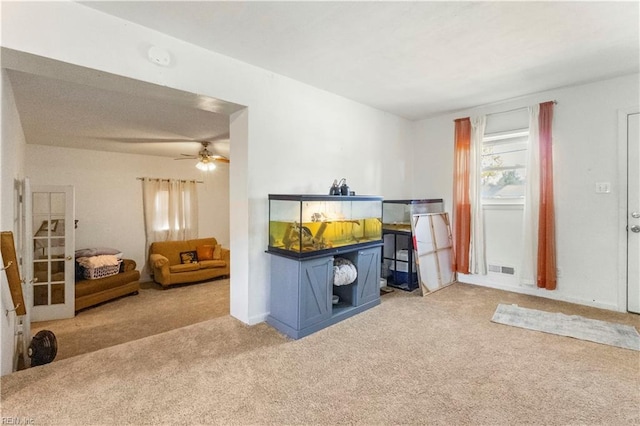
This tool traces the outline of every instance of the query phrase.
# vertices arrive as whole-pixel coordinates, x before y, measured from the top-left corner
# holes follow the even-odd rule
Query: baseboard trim
[[[588,306],[618,312],[626,312],[626,310],[620,310],[617,304],[601,302],[594,300],[589,300],[571,297],[561,294],[556,291],[550,291],[534,287],[516,287],[507,285],[503,285],[491,283],[467,282],[468,281],[458,280],[460,282],[466,284],[474,285],[501,290],[545,298],[565,302]]]
[[[255,325],[260,323],[265,322],[269,314],[268,312],[262,314],[256,315],[249,318],[248,326],[249,325]]]

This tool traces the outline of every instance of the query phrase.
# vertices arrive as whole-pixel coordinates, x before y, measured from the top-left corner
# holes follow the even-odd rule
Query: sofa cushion
[[[213,259],[214,251],[214,246],[212,245],[201,245],[196,248],[197,254],[199,261],[206,260],[211,260]]]
[[[174,273],[190,271],[196,271],[201,268],[200,267],[198,263],[189,263],[185,264],[181,264],[168,266],[171,273]]]
[[[226,267],[227,263],[223,260],[206,260],[204,261],[200,261],[199,264],[201,269],[214,268],[222,267]]]
[[[213,251],[213,258],[214,260],[218,260],[222,258],[221,248],[222,250],[222,248],[220,244],[216,244]]]

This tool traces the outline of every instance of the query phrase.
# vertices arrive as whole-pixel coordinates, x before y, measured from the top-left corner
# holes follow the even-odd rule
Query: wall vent
[[[514,267],[506,266],[488,264],[488,270],[489,272],[493,272],[511,275],[515,275],[515,269]]]

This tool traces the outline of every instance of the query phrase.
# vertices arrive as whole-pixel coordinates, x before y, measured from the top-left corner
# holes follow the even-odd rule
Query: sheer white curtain
[[[471,137],[470,186],[471,226],[470,259],[470,273],[486,275],[487,271],[485,250],[484,225],[481,188],[482,168],[482,146],[486,123],[486,116],[479,116],[474,118],[470,121],[472,126]]]
[[[143,203],[145,222],[145,230],[147,250],[151,243],[156,241],[185,240],[198,237],[198,205],[196,181],[167,180],[143,178]]]
[[[537,265],[538,237],[538,209],[540,197],[540,170],[539,149],[540,144],[539,137],[539,112],[540,106],[537,104],[529,107],[529,140],[526,163],[527,176],[525,182],[525,196],[523,218],[523,252],[520,279],[523,284],[532,285],[536,285]]]

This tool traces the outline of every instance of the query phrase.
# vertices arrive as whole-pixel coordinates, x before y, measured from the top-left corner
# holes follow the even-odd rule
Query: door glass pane
[[[50,193],[51,207],[51,215],[60,215],[64,218],[65,208],[65,193]]]
[[[64,282],[65,264],[64,259],[60,257],[61,258],[52,259],[51,266],[51,282],[60,281]]]
[[[33,249],[34,247],[33,258],[35,260],[45,259],[46,255],[49,251],[48,246],[48,240],[45,238],[34,238]]]
[[[65,298],[65,288],[64,283],[60,284],[52,284],[51,287],[51,304],[64,304]]]
[[[33,203],[32,207],[34,215],[46,215],[50,212],[49,197],[49,193],[34,192],[32,195],[32,199]]]
[[[51,229],[50,252],[52,257],[59,258],[63,257],[65,250],[64,251],[65,241],[65,224],[64,219],[51,219]]]
[[[49,263],[45,261],[34,261],[34,276],[35,282],[40,283],[45,283],[49,282],[49,271],[48,269]]]
[[[34,306],[48,305],[48,285],[34,285],[33,289],[34,291]]]

